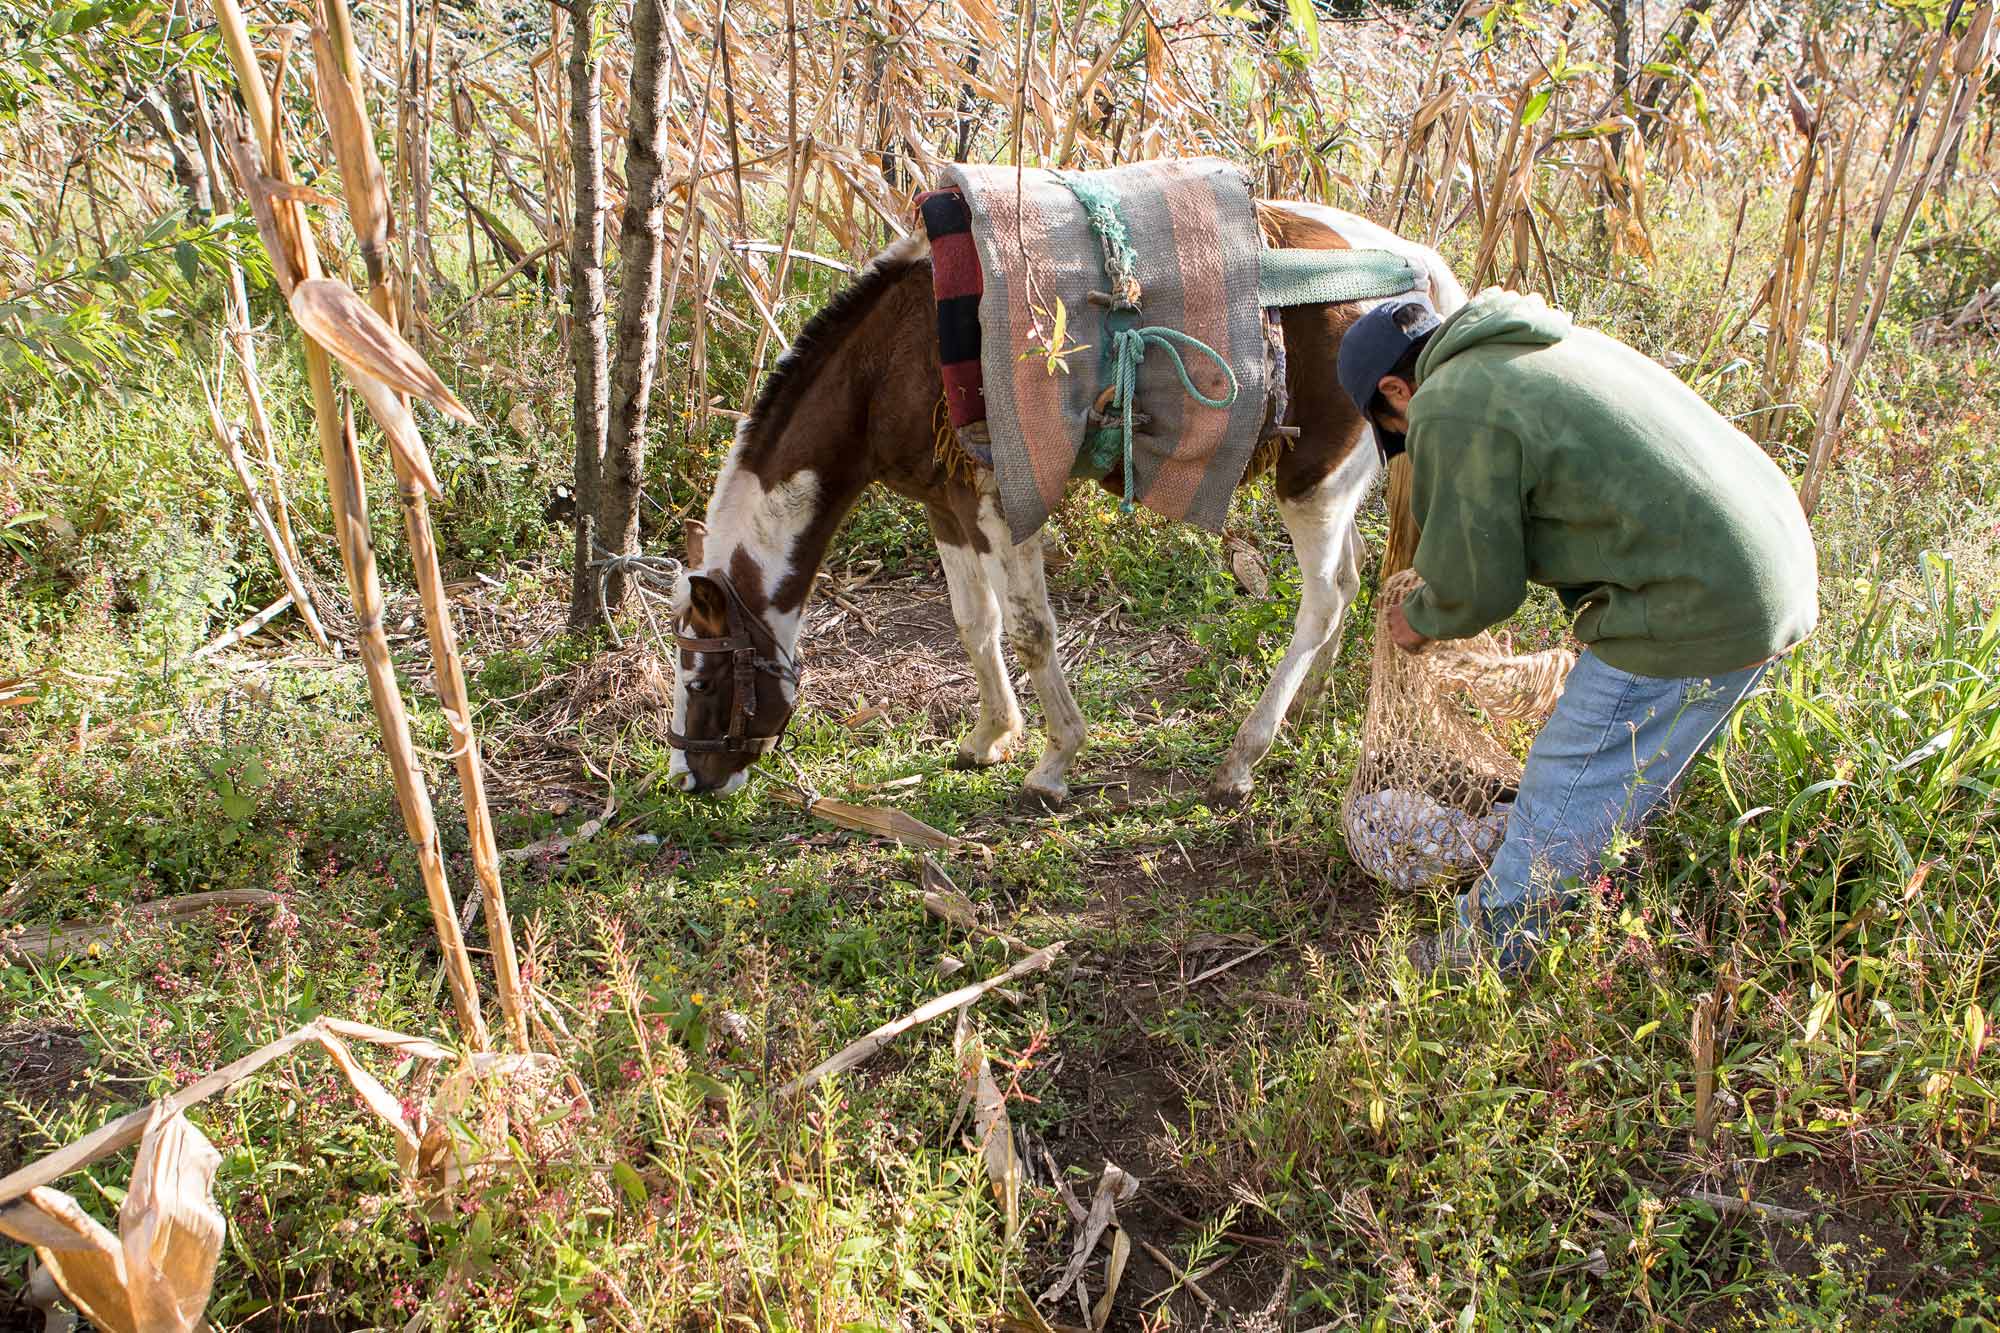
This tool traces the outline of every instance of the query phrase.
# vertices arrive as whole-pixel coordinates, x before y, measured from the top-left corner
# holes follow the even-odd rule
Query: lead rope
[[[616,555],[606,552],[589,566],[597,571],[598,601],[600,616],[615,649],[622,650],[626,645],[613,620],[608,605],[608,582],[613,572],[623,572],[634,587],[642,592],[641,602],[656,641],[661,640],[658,624],[653,618],[649,602],[663,582],[669,601],[676,581],[686,573],[682,562],[674,558],[642,555]]]
[[[1157,347],[1167,352],[1184,392],[1202,406],[1219,409],[1234,405],[1240,393],[1240,383],[1226,359],[1212,347],[1183,331],[1164,326],[1138,325],[1111,328],[1106,353],[1122,459],[1123,487],[1122,512],[1129,513],[1135,508],[1136,490],[1134,445],[1137,375],[1149,348]],[[1144,295],[1135,273],[1135,260],[1126,227],[1113,198],[1089,178],[1058,172],[1055,178],[1075,196],[1103,250],[1103,268],[1110,291],[1102,299],[1112,317],[1123,316],[1136,322]],[[1195,387],[1182,355],[1183,348],[1205,355],[1227,376],[1228,388],[1225,396],[1211,398]]]
[[[1138,370],[1149,346],[1159,347],[1169,355],[1184,392],[1201,405],[1212,408],[1227,408],[1235,402],[1241,389],[1232,368],[1216,350],[1184,332],[1164,326],[1143,326],[1114,332],[1112,340],[1114,405],[1120,414],[1124,494],[1120,508],[1128,514],[1134,509],[1135,481],[1134,456],[1134,403]],[[1181,353],[1182,346],[1208,356],[1226,375],[1230,389],[1225,397],[1212,398],[1202,393],[1193,383]]]

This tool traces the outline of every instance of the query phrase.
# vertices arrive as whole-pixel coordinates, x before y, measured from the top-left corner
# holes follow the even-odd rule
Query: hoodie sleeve
[[[1413,564],[1425,583],[1404,605],[1410,627],[1432,639],[1463,639],[1507,618],[1521,605],[1527,586],[1520,447],[1514,435],[1481,422],[1460,418],[1429,418],[1412,424],[1407,447],[1412,466],[1412,507],[1422,532]]]

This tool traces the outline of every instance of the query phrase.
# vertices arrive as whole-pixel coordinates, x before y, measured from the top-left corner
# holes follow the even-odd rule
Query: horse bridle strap
[[[726,753],[761,752],[755,743],[781,741],[789,725],[790,715],[772,737],[746,735],[746,725],[756,714],[755,676],[761,672],[798,687],[802,673],[796,658],[789,661],[768,629],[750,612],[727,577],[719,571],[702,575],[723,590],[726,634],[721,637],[698,637],[683,633],[678,618],[675,623],[675,644],[680,651],[729,655],[732,661],[734,696],[728,735],[705,740],[686,736],[669,727],[666,734],[671,746],[688,753]],[[770,641],[770,656],[762,654],[755,636],[760,629]]]

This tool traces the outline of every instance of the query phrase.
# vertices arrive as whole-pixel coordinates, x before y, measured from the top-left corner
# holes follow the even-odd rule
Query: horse
[[[720,468],[701,532],[691,525],[686,575],[675,596],[676,654],[669,783],[687,791],[726,794],[741,788],[755,759],[777,748],[799,699],[801,626],[814,581],[839,525],[868,486],[881,485],[922,505],[939,552],[954,618],[978,686],[978,715],[958,746],[958,765],[984,768],[1010,759],[1026,735],[1025,721],[1002,656],[1002,636],[1029,675],[1044,713],[1046,746],[1022,785],[1024,799],[1052,808],[1067,800],[1069,771],[1086,738],[1086,725],[1056,655],[1057,629],[1046,586],[1040,534],[1013,542],[990,470],[950,466],[937,447],[936,415],[942,392],[928,243],[911,237],[882,252],[810,320],[767,378]],[[1335,362],[1342,334],[1374,300],[1283,309],[1291,438],[1270,467],[1279,510],[1301,570],[1301,598],[1289,646],[1208,785],[1211,804],[1240,804],[1294,699],[1315,697],[1325,687],[1344,614],[1359,591],[1362,544],[1354,516],[1381,468],[1368,423],[1338,385]],[[1438,253],[1352,214],[1312,203],[1265,201],[1257,205],[1260,224],[1273,244],[1310,249],[1385,248],[1409,258],[1442,314],[1465,303],[1464,291]],[[1122,495],[1116,467],[1101,484]]]

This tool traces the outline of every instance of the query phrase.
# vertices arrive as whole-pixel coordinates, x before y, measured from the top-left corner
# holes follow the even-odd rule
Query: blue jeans
[[[1503,972],[1525,968],[1549,922],[1572,900],[1580,880],[1591,878],[1616,835],[1638,829],[1672,793],[1686,772],[1769,668],[1767,663],[1711,677],[1657,678],[1623,672],[1587,651],[1581,655],[1550,718],[1533,743],[1500,848],[1474,892],[1458,900],[1459,921],[1497,946]]]

